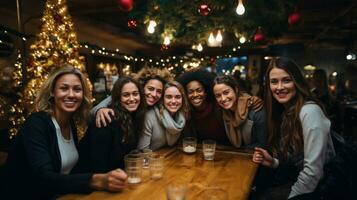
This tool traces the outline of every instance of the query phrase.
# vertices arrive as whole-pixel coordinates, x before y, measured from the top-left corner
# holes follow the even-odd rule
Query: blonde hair
[[[80,124],[86,124],[92,104],[91,101],[91,97],[89,87],[86,78],[80,70],[70,65],[65,64],[61,67],[56,68],[52,71],[48,77],[42,85],[38,93],[35,101],[34,110],[35,112],[43,111],[53,115],[54,109],[54,101],[53,94],[56,83],[59,78],[64,75],[68,74],[72,74],[76,75],[79,79],[82,85],[83,95],[83,100],[79,108],[75,111],[73,116],[74,120]]]
[[[179,82],[175,81],[170,81],[166,83],[163,89],[163,97],[160,104],[160,113],[162,113],[164,108],[163,101],[166,90],[167,89],[170,87],[176,87],[178,89],[182,96],[182,106],[179,111],[180,112],[182,112],[186,120],[189,116],[189,105],[187,97],[185,93],[185,91],[183,87]]]

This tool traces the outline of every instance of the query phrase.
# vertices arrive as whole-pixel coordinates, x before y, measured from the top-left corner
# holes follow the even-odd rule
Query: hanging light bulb
[[[208,42],[212,44],[215,42],[215,39],[212,32],[211,32],[208,39]]]
[[[242,44],[246,42],[246,38],[243,36],[241,36],[239,40],[240,43]]]
[[[197,51],[201,52],[202,50],[203,52],[203,47],[201,43],[200,42],[197,46]]]
[[[165,35],[163,44],[167,46],[170,44],[170,39],[167,35],[166,37]]]
[[[220,30],[218,30],[218,32],[216,36],[216,41],[220,43],[221,41],[222,43],[223,38]]]
[[[157,24],[154,20],[150,20],[149,23],[149,24],[147,28],[148,33],[150,33],[151,34],[155,32],[155,28],[157,25]]]
[[[239,15],[243,15],[245,12],[245,8],[242,2],[242,0],[239,0],[238,5],[236,9],[236,13]]]

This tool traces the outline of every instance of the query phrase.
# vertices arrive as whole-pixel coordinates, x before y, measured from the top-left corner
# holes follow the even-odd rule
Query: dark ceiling
[[[303,18],[302,22],[296,25],[289,27],[286,20],[286,29],[282,28],[280,32],[273,37],[267,36],[266,41],[261,43],[256,43],[252,42],[242,45],[242,49],[262,50],[282,46],[290,46],[308,48],[343,49],[352,44],[357,35],[357,1],[349,0],[302,0],[297,2],[296,6]],[[141,53],[150,52],[154,52],[158,53],[161,45],[154,41],[148,36],[145,29],[141,26],[136,29],[131,29],[127,27],[127,22],[130,17],[131,13],[124,12],[118,8],[118,4],[116,0],[67,0],[70,13],[75,22],[84,22],[79,24],[76,28],[81,30],[86,28],[97,33],[96,37],[116,37],[125,39],[127,45],[131,45],[135,52]],[[41,18],[45,0],[23,0],[22,3],[23,22],[35,21]],[[224,44],[222,48],[207,48],[206,52],[218,52],[233,48],[238,43],[236,38],[228,36],[228,40]],[[1,0],[0,5],[1,9],[16,13],[16,0]],[[182,41],[178,41],[168,50],[186,49],[190,49],[192,44]],[[146,0],[135,0],[134,13],[136,7],[143,7],[152,1]],[[197,1],[192,0],[192,6],[197,8]],[[246,0],[243,4],[248,4],[254,0]],[[31,32],[32,28],[24,26]],[[292,11],[284,14],[288,16]],[[96,43],[96,39],[93,39],[92,43]],[[139,19],[137,23],[142,23]],[[16,26],[11,28],[18,29]],[[264,8],[267,10],[271,8]]]

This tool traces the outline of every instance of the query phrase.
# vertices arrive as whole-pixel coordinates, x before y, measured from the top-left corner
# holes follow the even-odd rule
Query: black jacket
[[[130,143],[125,143],[122,141],[123,137],[123,132],[120,126],[120,122],[113,120],[108,126],[100,128],[96,128],[94,121],[90,124],[84,137],[80,142],[79,153],[81,156],[79,162],[79,168],[87,172],[91,172],[104,173],[112,170],[118,168],[124,168],[124,156],[132,150],[136,148],[137,143],[137,139],[133,139]]]
[[[0,194],[4,194],[9,199],[49,199],[57,194],[74,193],[86,193],[91,191],[90,184],[92,174],[88,173],[84,174],[60,174],[61,166],[61,159],[57,139],[55,126],[54,126],[50,115],[44,112],[38,112],[29,116],[17,136],[13,148],[10,150],[7,162],[5,166],[5,173],[1,179],[4,185],[0,188],[5,190]],[[78,144],[76,128],[72,122],[73,137],[76,145]]]

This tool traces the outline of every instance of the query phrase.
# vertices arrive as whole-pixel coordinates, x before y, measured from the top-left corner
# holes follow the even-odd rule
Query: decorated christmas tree
[[[82,71],[85,71],[84,66],[80,59],[78,50],[80,46],[77,40],[77,38],[71,18],[68,12],[68,8],[65,0],[47,0],[45,5],[44,12],[41,22],[41,30],[34,44],[30,46],[30,52],[31,52],[27,66],[27,79],[29,80],[23,91],[22,96],[14,108],[12,125],[14,126],[10,130],[10,137],[14,136],[23,122],[23,118],[24,113],[29,113],[34,103],[35,97],[43,82],[54,68],[62,65],[66,63],[70,64],[78,68]],[[88,77],[87,79],[90,86],[91,86]]]

